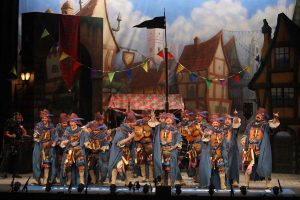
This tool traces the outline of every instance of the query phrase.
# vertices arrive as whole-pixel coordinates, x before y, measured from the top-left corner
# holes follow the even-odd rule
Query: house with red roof
[[[179,61],[186,69],[177,74],[177,84],[178,93],[182,95],[185,104],[185,108],[190,110],[199,109],[208,110],[210,114],[215,113],[227,113],[231,111],[231,101],[228,95],[228,86],[227,81],[221,82],[218,80],[227,79],[229,72],[229,64],[225,54],[223,39],[223,32],[220,31],[207,41],[203,42],[197,37],[194,38],[194,44],[188,45],[185,46]],[[197,76],[196,80],[190,78],[192,72]],[[212,80],[210,84],[207,84],[207,80]]]

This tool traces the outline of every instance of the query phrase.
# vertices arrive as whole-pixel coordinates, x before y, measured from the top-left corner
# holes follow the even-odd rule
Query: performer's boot
[[[149,165],[149,182],[151,182],[149,183],[154,182],[153,169],[153,165]]]
[[[234,180],[232,186],[234,187],[238,187],[239,185],[240,184],[236,181],[238,180]]]
[[[48,181],[49,172],[49,168],[44,168],[44,174],[43,181],[43,185],[46,185]]]
[[[226,189],[225,180],[225,173],[219,173],[220,181],[221,189],[224,190]]]
[[[245,184],[248,189],[249,189],[250,178],[250,174],[245,173]]]
[[[142,175],[142,180],[141,181],[142,183],[146,183],[147,182],[146,178],[147,180],[146,173],[146,169],[145,164],[141,164],[140,166]]]
[[[265,189],[271,189],[272,188],[271,181],[267,179],[266,178]]]
[[[96,184],[96,177],[93,169],[91,170],[89,170],[89,174],[91,179],[90,183],[92,184]]]
[[[129,181],[132,173],[131,170],[126,170],[125,184],[125,186],[128,186],[129,185]]]
[[[118,174],[117,169],[114,168],[112,171],[111,180],[111,184],[115,184],[114,185],[116,184],[117,174]]]
[[[85,182],[84,179],[84,170],[80,170],[79,173],[79,180],[80,184],[83,184],[83,186]]]
[[[67,180],[66,184],[68,187],[71,183],[72,176],[71,172],[67,172]]]

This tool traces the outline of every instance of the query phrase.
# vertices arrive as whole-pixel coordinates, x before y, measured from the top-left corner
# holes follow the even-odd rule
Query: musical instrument
[[[151,130],[152,132],[152,128],[148,125],[144,125],[142,126],[136,126],[134,127],[135,131],[135,134],[134,139],[136,142],[140,141],[144,138],[150,138],[152,135]],[[151,141],[152,140],[148,141],[151,142]]]
[[[185,137],[188,142],[192,142],[194,141],[196,137],[201,137],[202,133],[202,129],[201,129],[200,125],[194,125],[190,126],[182,126],[180,129],[181,135]]]

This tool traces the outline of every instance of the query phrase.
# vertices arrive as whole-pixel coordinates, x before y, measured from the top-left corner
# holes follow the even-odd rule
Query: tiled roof
[[[182,64],[191,71],[198,71],[207,69],[212,61],[217,49],[219,43],[222,38],[222,31],[219,31],[217,34],[210,39],[204,42],[197,44],[193,44],[185,46],[179,61]]]

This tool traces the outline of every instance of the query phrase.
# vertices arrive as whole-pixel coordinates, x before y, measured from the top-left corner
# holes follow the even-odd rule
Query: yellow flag
[[[17,73],[15,65],[14,65],[12,69],[12,73],[16,76],[17,76]]]
[[[109,80],[111,83],[114,77],[115,72],[109,72],[108,75]]]
[[[245,69],[245,70],[249,75],[251,71],[251,70],[249,66],[248,65]]]
[[[179,62],[177,68],[176,72],[177,74],[184,70],[186,68],[180,63]]]
[[[44,38],[48,36],[49,35],[50,35],[46,28],[45,28],[41,36],[41,38]]]
[[[60,56],[59,62],[60,61],[61,61],[69,57],[69,55],[64,52],[62,52]]]
[[[148,62],[147,61],[143,63],[142,66],[146,73],[147,71],[148,73]]]

